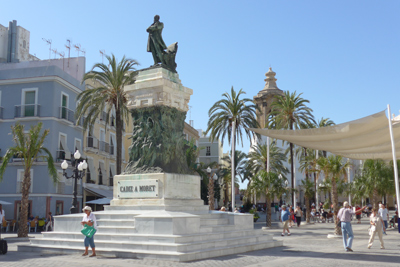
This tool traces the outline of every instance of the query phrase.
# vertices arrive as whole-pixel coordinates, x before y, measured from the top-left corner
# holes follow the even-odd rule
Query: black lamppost
[[[85,174],[85,172],[87,168],[87,164],[85,160],[84,160],[78,164],[81,155],[77,149],[75,153],[74,152],[75,164],[75,169],[73,170],[73,174],[70,176],[67,175],[66,170],[68,168],[68,164],[66,160],[65,159],[61,165],[62,170],[63,168],[63,176],[68,179],[73,178],[74,180],[74,187],[72,205],[70,209],[71,214],[75,213],[79,213],[79,210],[77,206],[77,185],[78,179],[82,179]]]

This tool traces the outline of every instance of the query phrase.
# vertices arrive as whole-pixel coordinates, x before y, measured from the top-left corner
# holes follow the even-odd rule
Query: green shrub
[[[250,209],[249,212],[251,214],[253,214],[254,218],[255,219],[256,219],[260,218],[259,214],[256,209]]]

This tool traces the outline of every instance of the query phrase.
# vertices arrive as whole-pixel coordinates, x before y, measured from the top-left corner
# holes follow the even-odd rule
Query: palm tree
[[[328,118],[323,118],[323,117],[318,121],[317,125],[316,123],[317,128],[327,127],[328,126],[332,126],[336,124],[332,121],[332,120]],[[327,153],[326,151],[322,151],[324,157],[327,157]]]
[[[278,174],[272,172],[268,172],[262,169],[254,178],[250,187],[251,191],[252,191],[258,196],[265,193],[267,210],[267,215],[266,226],[271,228],[271,203],[275,196],[280,197],[284,193],[286,188],[285,183],[286,179],[280,178]]]
[[[11,126],[12,135],[15,146],[9,148],[4,156],[3,161],[0,167],[0,182],[2,181],[4,173],[9,161],[15,156],[23,159],[22,163],[24,167],[24,174],[21,191],[22,192],[21,201],[21,213],[19,222],[18,237],[28,237],[28,227],[27,222],[28,214],[29,194],[31,185],[30,170],[31,168],[38,159],[47,161],[47,167],[54,184],[57,182],[57,171],[54,165],[53,157],[48,149],[43,146],[46,137],[49,133],[49,129],[44,130],[41,135],[42,123],[41,121],[36,125],[31,127],[27,135],[25,132],[23,127],[25,126],[18,123],[14,126]]]
[[[252,132],[247,128],[258,128],[259,126],[256,117],[256,111],[260,109],[255,105],[251,99],[245,98],[240,100],[240,96],[245,93],[241,88],[237,94],[233,87],[231,89],[231,94],[225,93],[221,96],[224,98],[218,101],[210,108],[208,125],[206,133],[210,132],[211,142],[215,139],[221,139],[222,146],[226,135],[228,137],[228,141],[232,147],[231,151],[236,151],[235,144],[236,146],[236,139],[240,140],[243,147],[243,142],[242,131],[244,130],[248,138],[254,137],[254,132]],[[232,186],[232,190],[234,190],[234,186]],[[233,204],[234,200],[231,200]],[[232,209],[234,209],[233,205],[232,205]]]
[[[301,181],[303,187],[305,191],[306,214],[306,222],[309,223],[310,221],[310,201],[314,196],[316,189],[316,178],[314,175],[314,182],[311,182],[310,177],[314,173],[316,163],[315,152],[314,150],[310,149],[303,148],[304,153],[301,154],[299,170],[305,173],[305,180]]]
[[[373,160],[374,159],[365,160],[361,174],[365,178],[364,181],[365,182],[364,189],[369,196],[372,196],[372,203],[374,208],[378,208],[379,196],[384,196],[388,190],[388,188],[393,188],[393,181],[391,178],[391,174],[389,166],[381,159]]]
[[[93,88],[89,88],[79,94],[77,98],[78,105],[76,111],[77,122],[84,118],[83,125],[84,130],[91,129],[96,120],[106,107],[107,118],[105,123],[107,127],[109,121],[110,114],[114,109],[116,117],[115,119],[116,129],[116,141],[117,145],[116,154],[117,174],[121,174],[122,160],[122,141],[123,121],[128,122],[130,113],[127,107],[128,95],[124,90],[124,86],[134,83],[136,74],[135,67],[138,63],[134,60],[123,57],[119,63],[113,54],[110,56],[106,55],[109,64],[98,63],[93,66],[92,69],[83,76],[82,83],[86,81],[93,81],[100,85]]]
[[[327,158],[323,157],[319,158],[317,162],[321,170],[324,174],[325,180],[329,180],[331,187],[331,197],[333,208],[335,227],[335,234],[340,236],[341,232],[341,228],[337,225],[338,201],[338,191],[337,184],[342,178],[347,176],[347,172],[346,170],[350,165],[349,161],[344,162],[342,156],[331,155]]]
[[[249,157],[248,163],[252,165],[251,169],[255,174],[262,169],[268,171],[267,169],[268,153],[268,149],[267,144],[258,143],[252,147],[253,151],[248,154],[248,159]],[[270,171],[276,173],[280,174],[285,175],[289,172],[287,168],[282,164],[287,160],[286,154],[282,152],[282,149],[277,146],[275,141],[271,143],[269,150],[270,167]]]
[[[312,199],[313,198],[315,193],[314,188],[314,184],[311,180],[307,179],[305,180],[301,180],[301,183],[304,190],[304,194],[306,205],[306,222],[309,223],[310,221],[310,204],[309,206],[310,199]]]
[[[292,94],[287,90],[283,96],[276,96],[276,101],[273,102],[271,106],[271,116],[275,122],[275,125],[279,128],[289,129],[291,130],[300,128],[302,124],[310,124],[311,122],[315,123],[311,108],[307,107],[306,103],[310,102],[301,97],[302,94],[297,95],[296,91]],[[290,150],[291,172],[291,177],[292,197],[293,205],[295,205],[294,182],[293,145],[294,144],[290,143]]]
[[[236,150],[234,154],[236,156],[235,157],[232,163],[231,157],[231,153],[227,156],[226,156],[220,159],[225,162],[228,167],[222,167],[220,176],[223,178],[223,181],[226,186],[225,195],[225,201],[227,201],[229,196],[228,189],[228,185],[230,185],[233,191],[235,186],[236,185],[232,185],[232,164],[234,164],[234,179],[235,183],[239,181],[238,176],[240,177],[243,183],[248,176],[246,175],[247,169],[246,171],[247,163],[247,156],[244,152]]]

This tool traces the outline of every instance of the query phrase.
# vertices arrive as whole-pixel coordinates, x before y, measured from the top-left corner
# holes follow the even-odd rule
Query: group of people
[[[289,208],[284,205],[282,205],[280,209],[281,209],[281,214],[280,219],[283,224],[283,229],[282,236],[285,236],[285,231],[287,231],[289,237],[291,234],[288,227],[292,227],[294,223],[294,220],[297,224],[297,227],[300,227],[302,218],[303,216],[303,211],[302,211],[300,206],[297,206],[293,211],[293,207],[289,206]]]
[[[386,234],[386,230],[388,226],[389,214],[388,210],[384,204],[379,204],[379,209],[372,208],[370,216],[370,227],[369,231],[370,235],[369,241],[367,247],[369,249],[371,248],[376,234],[378,235],[380,241],[381,249],[385,249],[384,244],[383,238],[383,234]],[[337,215],[337,217],[340,222],[342,232],[343,242],[344,248],[346,252],[352,252],[352,244],[354,236],[352,229],[351,220],[353,215],[358,215],[369,207],[365,206],[354,211],[351,207],[347,201],[343,203],[343,208],[340,209]]]
[[[45,226],[45,230],[48,231],[50,227],[52,231],[53,230],[54,224],[54,218],[52,214],[52,212],[49,212],[45,220],[43,219],[44,220],[44,224],[42,226],[46,225]],[[39,216],[34,217],[33,215],[29,215],[28,217],[28,221],[27,223],[29,228],[33,220],[33,223],[34,221],[36,225],[41,226],[39,223],[40,219],[39,220]]]

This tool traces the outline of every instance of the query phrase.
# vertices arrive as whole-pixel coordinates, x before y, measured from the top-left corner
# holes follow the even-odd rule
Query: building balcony
[[[110,147],[109,143],[103,141],[99,141],[99,150],[107,153],[110,153]]]
[[[39,117],[40,115],[40,105],[34,104],[30,104],[28,105],[23,105],[15,106],[15,112],[14,116],[15,118],[32,117]]]
[[[98,149],[99,147],[99,141],[94,137],[87,137],[87,145],[85,145],[89,148],[91,148]]]
[[[115,154],[114,151],[114,147],[115,146],[111,145],[109,147],[109,153],[110,155],[114,155]]]
[[[59,118],[62,119],[66,120],[70,122],[75,123],[75,112],[65,107],[60,107],[59,110]]]
[[[63,150],[57,150],[56,153],[56,158],[55,156],[56,162],[63,162],[61,161],[66,160],[70,161],[73,156],[71,152],[71,154],[69,158],[70,159],[66,159],[66,152]]]

